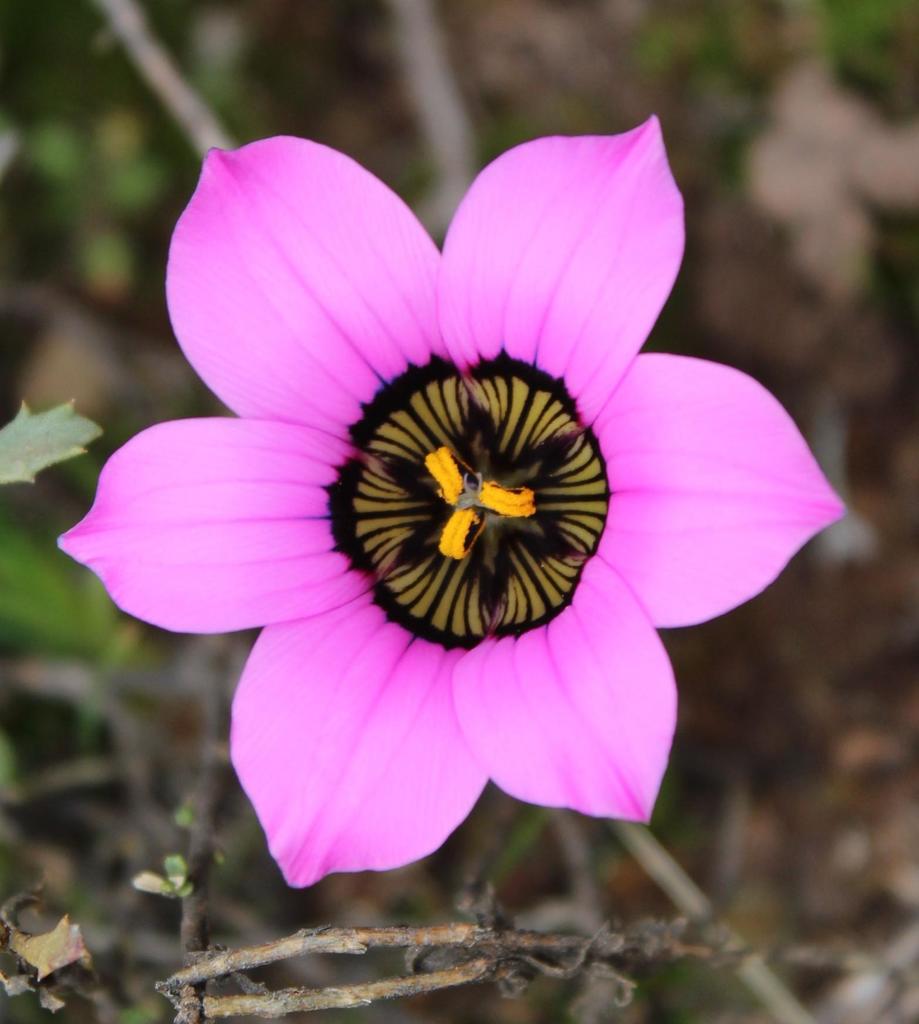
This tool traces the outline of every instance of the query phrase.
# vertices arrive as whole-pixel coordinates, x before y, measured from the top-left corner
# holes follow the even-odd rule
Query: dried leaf
[[[50,1012],[55,1013],[61,1009],[66,1005],[64,1001],[58,997],[49,990],[45,988],[39,988],[39,1000],[42,1007]]]
[[[23,960],[36,969],[39,981],[56,971],[73,963],[80,962],[87,967],[91,967],[91,957],[84,943],[79,925],[71,924],[69,916],[65,915],[51,931],[37,935],[30,935],[13,929],[9,943],[10,949]]]
[[[101,434],[101,429],[93,422],[75,413],[72,403],[67,403],[42,413],[33,414],[24,403],[15,419],[0,430],[0,483],[33,482],[36,473],[48,466],[83,453],[86,445]]]
[[[12,997],[34,990],[32,984],[31,979],[26,975],[20,974],[9,976],[0,971],[0,984],[2,984],[7,996]]]

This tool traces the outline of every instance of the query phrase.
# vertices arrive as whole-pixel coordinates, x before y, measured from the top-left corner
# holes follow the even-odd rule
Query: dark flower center
[[[415,634],[451,647],[471,647],[487,636],[517,635],[551,620],[570,602],[584,564],[596,549],[608,511],[609,492],[604,463],[592,430],[580,424],[575,407],[562,383],[528,364],[504,356],[480,363],[466,375],[437,358],[423,368],[412,368],[377,393],[351,432],[357,454],[341,468],[337,482],[329,489],[332,526],[337,548],[348,555],[356,569],[373,575],[375,598],[391,618]]]

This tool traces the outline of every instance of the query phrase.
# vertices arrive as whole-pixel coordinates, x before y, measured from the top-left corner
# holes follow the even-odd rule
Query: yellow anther
[[[441,447],[425,457],[425,466],[440,486],[439,494],[451,505],[455,505],[464,488],[463,477],[458,464],[455,458],[447,447]]]
[[[473,529],[480,523],[480,517],[471,507],[454,511],[442,531],[439,543],[439,550],[443,555],[456,559],[462,559],[470,550],[482,529],[481,524],[478,530]]]
[[[505,488],[492,481],[487,481],[482,484],[477,503],[481,506],[501,515],[511,517],[530,517],[536,512],[534,492],[528,487],[510,488]]]

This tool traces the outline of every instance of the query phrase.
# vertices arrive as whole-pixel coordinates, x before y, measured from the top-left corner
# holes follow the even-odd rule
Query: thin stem
[[[193,803],[193,817],[188,850],[188,878],[194,889],[182,902],[181,940],[186,954],[196,954],[208,949],[209,941],[208,910],[207,904],[210,869],[213,863],[216,841],[215,835],[217,808],[221,794],[224,777],[220,748],[223,719],[223,704],[218,687],[210,686],[205,689],[202,702],[204,719],[200,768]]]
[[[435,233],[445,229],[459,201],[467,189],[475,170],[475,150],[473,130],[456,78],[452,70],[445,40],[430,0],[388,0],[394,19],[406,82],[415,105],[422,133],[435,166],[436,174],[433,194],[423,203],[422,216]]]
[[[610,825],[623,844],[651,877],[681,911],[694,921],[708,922],[713,916],[713,906],[705,894],[646,827],[629,822],[615,821]],[[736,973],[749,990],[774,1017],[783,1024],[816,1024],[816,1020],[797,999],[759,955],[748,955],[736,968]],[[743,941],[734,931],[728,930],[727,936],[732,945],[745,946]]]
[[[232,148],[234,143],[208,105],[183,77],[174,61],[150,29],[145,13],[136,0],[92,0],[105,17],[109,27],[122,44],[127,54],[149,86],[182,129],[193,146],[202,157],[212,146],[224,149]]]
[[[180,932],[186,964],[208,949],[210,939],[208,902],[209,876],[214,857],[217,809],[224,779],[219,749],[223,718],[223,703],[219,686],[205,687],[203,698],[203,730],[200,767],[193,802],[194,815],[188,850],[188,880],[192,886],[191,894],[183,898]],[[187,984],[182,988],[177,1024],[199,1024],[203,1017],[204,985]]]

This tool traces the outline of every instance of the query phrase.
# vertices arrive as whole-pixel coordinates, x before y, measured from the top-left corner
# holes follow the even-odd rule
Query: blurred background
[[[848,519],[808,547],[766,593],[718,621],[665,635],[681,688],[680,726],[653,830],[711,898],[719,916],[760,949],[792,944],[859,954],[906,971],[897,982],[874,969],[783,965],[777,969],[820,1024],[916,1020],[919,949],[919,173],[919,5],[909,0],[523,0],[147,0],[149,28],[211,110],[197,138],[220,131],[240,142],[283,132],[318,139],[354,156],[416,206],[438,236],[469,174],[510,145],[541,134],[618,133],[657,112],[686,205],[689,231],[683,271],[649,345],[730,363],[761,379],[788,407],[851,510]],[[172,340],[163,293],[167,243],[200,169],[195,143],[125,50],[114,0],[0,0],[0,421],[11,419],[23,397],[37,410],[71,400],[105,429],[88,454],[0,492],[0,901],[43,878],[44,927],[67,911],[81,926],[108,995],[71,998],[57,1019],[145,1024],[171,1020],[171,1008],[151,987],[181,963],[178,902],[134,890],[131,877],[184,849],[208,706],[217,693],[224,737],[227,700],[252,637],[194,638],[164,633],[118,614],[93,576],[57,551],[54,538],[86,512],[105,456],[134,433],[156,421],[219,411]],[[331,877],[307,892],[285,888],[251,810],[228,771],[211,899],[214,939],[227,944],[254,943],[314,924],[425,922],[456,918],[455,899],[469,873],[491,879],[505,908],[529,927],[593,929],[605,918],[674,917],[676,910],[604,823],[527,807],[489,789],[471,817],[435,856],[398,872]],[[520,1000],[503,1000],[490,988],[470,988],[325,1017],[326,1021],[547,1023],[616,1019],[628,1024],[771,1021],[729,969],[684,963],[651,973],[619,1016],[591,1014],[576,986],[541,979]],[[295,962],[264,974],[270,985],[339,983],[399,970],[399,959]],[[0,1000],[0,1021],[44,1020],[34,996]]]

